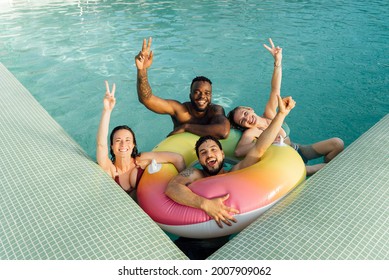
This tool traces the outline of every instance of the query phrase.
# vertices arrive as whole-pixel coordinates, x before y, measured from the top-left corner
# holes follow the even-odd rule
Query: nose
[[[200,99],[204,98],[205,96],[206,95],[202,92],[199,92],[198,97]]]

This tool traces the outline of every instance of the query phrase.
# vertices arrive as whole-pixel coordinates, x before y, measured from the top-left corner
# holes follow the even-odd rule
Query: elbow
[[[168,184],[164,192],[165,195],[171,199],[172,197],[172,190],[171,183],[168,183]]]
[[[216,135],[214,135],[220,139],[224,139],[228,138],[228,137],[230,133],[231,126],[229,121],[225,118],[225,120],[224,121],[220,123],[219,129],[215,130],[216,131]]]
[[[258,152],[256,157],[258,158],[258,162],[260,160],[265,153],[267,149],[268,148],[262,148],[256,151]]]
[[[244,155],[245,154],[241,151],[243,150],[237,149],[234,151],[234,156],[240,158],[238,157],[243,157]]]
[[[177,158],[174,163],[174,165],[177,171],[180,172],[182,171],[186,168],[186,164],[184,159],[182,155],[178,154],[177,153]]]
[[[179,164],[178,172],[180,172],[186,169],[186,164],[183,157],[182,156]]]
[[[215,135],[220,139],[224,139],[228,138],[230,131],[230,126],[225,126]]]
[[[220,137],[220,139],[224,139],[228,138],[229,134],[229,130],[228,130],[224,132],[223,132]]]
[[[145,102],[145,101],[142,97],[138,95],[138,100],[141,104],[146,105]]]
[[[181,172],[185,167],[185,163],[184,158],[181,154],[174,152],[168,152],[169,156],[169,158],[167,158],[163,161],[161,162],[167,162],[173,165],[178,172]]]

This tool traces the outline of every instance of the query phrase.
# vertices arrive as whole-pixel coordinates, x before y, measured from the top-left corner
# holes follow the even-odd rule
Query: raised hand
[[[145,39],[143,41],[142,49],[135,58],[135,63],[138,70],[144,70],[150,67],[152,63],[153,57],[153,52],[149,49],[151,49],[152,38],[150,37],[148,41]]]
[[[282,114],[288,115],[290,111],[294,108],[296,103],[291,96],[285,97],[281,99],[281,97],[279,96],[277,96],[278,100],[278,105],[279,113],[284,113]]]
[[[269,38],[269,42],[271,47],[270,47],[265,44],[262,45],[271,53],[274,58],[275,63],[277,62],[281,63],[282,57],[282,47],[281,49],[278,45],[276,48],[271,38]]]
[[[112,111],[116,103],[115,94],[116,87],[115,83],[113,84],[112,91],[110,91],[109,85],[108,81],[105,81],[106,89],[105,97],[104,98],[103,102],[104,106],[104,110]]]

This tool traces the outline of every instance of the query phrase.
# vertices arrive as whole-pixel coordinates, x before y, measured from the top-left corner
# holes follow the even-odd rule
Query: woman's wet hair
[[[242,127],[242,126],[235,122],[234,117],[236,113],[237,110],[241,108],[244,108],[244,106],[237,106],[227,114],[227,118],[229,121],[232,128],[238,129],[242,131],[246,130],[246,128]]]
[[[202,144],[208,140],[212,140],[213,141],[217,144],[221,151],[222,149],[223,151],[220,141],[216,138],[210,135],[206,135],[208,136],[203,136],[198,139],[195,146],[195,149],[197,157],[199,157],[199,151],[198,153],[199,148]]]
[[[119,130],[127,130],[132,134],[133,138],[134,147],[131,154],[131,157],[134,158],[139,155],[136,142],[135,134],[131,128],[126,125],[122,125],[120,126],[116,126],[112,131],[110,135],[110,150],[111,158],[112,162],[115,162],[115,158],[116,159],[112,149],[113,137],[115,133]]]

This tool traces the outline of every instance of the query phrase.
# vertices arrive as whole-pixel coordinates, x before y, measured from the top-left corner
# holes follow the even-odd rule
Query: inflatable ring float
[[[162,164],[160,171],[153,173],[147,168],[143,174],[138,186],[137,196],[139,205],[163,230],[179,236],[194,238],[211,238],[223,236],[239,232],[251,223],[304,180],[306,175],[304,163],[296,151],[288,145],[273,145],[266,152],[259,162],[249,167],[240,170],[205,178],[194,182],[188,186],[192,191],[206,198],[213,198],[222,196],[226,194],[231,194],[225,204],[239,210],[239,214],[234,215],[237,221],[230,226],[225,225],[221,229],[204,211],[176,203],[164,194],[167,184],[178,173],[173,164]],[[152,151],[168,151],[180,153],[184,158],[187,166],[192,166],[198,162],[195,150],[195,144],[199,136],[189,133],[181,133],[166,138],[155,147]],[[220,141],[227,160],[239,160],[233,157],[233,153],[241,135],[240,131],[232,129],[228,138]]]

